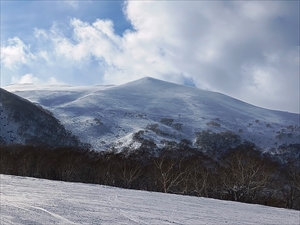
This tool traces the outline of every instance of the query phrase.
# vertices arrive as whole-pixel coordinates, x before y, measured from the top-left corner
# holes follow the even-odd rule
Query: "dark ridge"
[[[52,115],[52,113],[45,109],[40,106],[34,104],[29,101],[7,91],[1,88],[0,89],[0,101],[2,105],[2,110],[6,110],[8,113],[8,121],[14,122],[19,124],[18,130],[16,135],[25,138],[26,144],[35,145],[43,145],[55,147],[62,146],[78,146],[82,145],[78,139],[70,131],[66,130],[64,126]],[[3,140],[2,133],[1,131],[1,140]]]

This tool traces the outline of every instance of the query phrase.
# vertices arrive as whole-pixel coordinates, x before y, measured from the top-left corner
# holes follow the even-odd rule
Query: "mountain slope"
[[[35,105],[29,101],[9,92],[3,89],[0,89],[0,113],[1,119],[0,128],[0,144],[12,144],[46,145],[54,147],[63,146],[78,146],[80,143],[70,132],[65,130],[64,126],[48,111],[39,106]]]
[[[240,101],[219,93],[199,89],[166,82],[147,77],[133,82],[117,86],[99,86],[87,87],[53,86],[17,85],[6,86],[5,89],[41,105],[50,111],[70,130],[84,142],[90,143],[95,150],[104,150],[108,148],[114,148],[121,149],[125,147],[139,148],[145,140],[150,141],[154,146],[161,147],[185,140],[186,143],[206,151],[211,149],[211,142],[218,148],[233,147],[245,141],[253,142],[258,146],[265,149],[277,148],[283,144],[292,144],[299,143],[299,114],[264,109]]]

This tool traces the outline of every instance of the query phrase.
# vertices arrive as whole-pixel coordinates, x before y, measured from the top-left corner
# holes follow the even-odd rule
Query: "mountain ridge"
[[[203,90],[193,87],[175,84],[149,77],[116,86],[82,86],[78,87],[68,86],[42,86],[38,87],[34,85],[11,85],[4,88],[31,101],[40,105],[53,113],[67,129],[71,131],[83,141],[91,144],[94,150],[104,150],[115,148],[122,150],[125,146],[134,149],[138,149],[144,140],[153,141],[156,147],[160,148],[171,142],[179,142],[184,139],[189,140],[194,147],[200,138],[203,142],[203,131],[211,135],[228,132],[241,137],[241,142],[246,141],[252,142],[264,150],[276,149],[283,144],[299,144],[299,114],[266,109],[249,104],[217,92]]]
[[[17,144],[38,145],[42,145],[54,147],[65,146],[80,146],[80,141],[62,126],[59,121],[55,118],[51,112],[38,105],[34,104],[28,100],[0,88],[0,114],[1,118],[0,140],[0,144]]]

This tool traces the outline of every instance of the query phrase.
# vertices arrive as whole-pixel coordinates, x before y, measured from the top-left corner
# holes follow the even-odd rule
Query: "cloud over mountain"
[[[131,25],[133,29],[126,30],[121,36],[114,31],[114,23],[108,19],[98,19],[91,23],[73,17],[67,27],[55,22],[50,29],[35,29],[34,36],[35,43],[25,43],[16,37],[1,47],[2,54],[1,59],[2,64],[8,69],[26,68],[32,74],[46,81],[50,76],[62,82],[76,84],[109,83],[119,84],[134,80],[144,76],[150,76],[178,83],[190,83],[200,88],[218,91],[260,106],[288,111],[299,112],[299,2],[243,2],[236,1],[226,2],[191,2],[129,1],[124,3],[124,15]]]

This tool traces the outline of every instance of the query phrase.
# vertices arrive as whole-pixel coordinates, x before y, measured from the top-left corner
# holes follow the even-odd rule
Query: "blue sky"
[[[127,29],[130,28],[130,23],[124,19],[124,16],[122,11],[123,5],[123,1],[74,1],[76,2],[68,1],[1,1],[1,32],[1,36],[2,40],[17,36],[25,41],[29,42],[35,27],[41,29],[48,29],[52,26],[53,22],[56,22],[63,26],[67,27],[71,18],[77,18],[90,23],[94,22],[97,19],[106,19],[108,18],[114,22],[116,33],[121,34]]]
[[[299,113],[299,1],[127,1],[1,1],[1,86],[18,83],[88,85],[105,84],[120,84],[147,76],[182,84],[192,85],[203,89],[217,91],[261,107]]]

